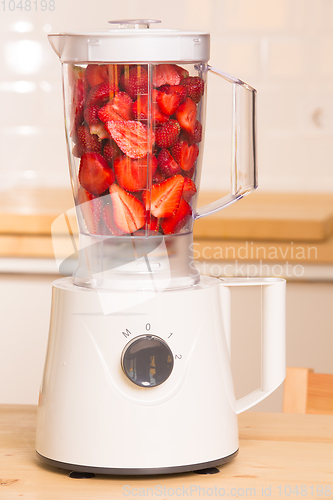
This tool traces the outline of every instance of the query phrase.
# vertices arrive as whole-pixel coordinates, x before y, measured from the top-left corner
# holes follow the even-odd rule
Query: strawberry
[[[110,137],[104,126],[104,125],[100,120],[98,123],[90,126],[89,129],[90,133],[97,136],[101,140],[110,138]]]
[[[81,125],[77,130],[77,141],[78,151],[82,153],[80,154],[90,151],[97,153],[101,152],[101,143],[97,135],[91,135],[89,130],[87,126]]]
[[[161,228],[164,234],[175,234],[179,232],[186,224],[191,217],[192,211],[190,205],[182,198],[180,201],[178,209],[174,215],[168,218],[165,218],[160,221]]]
[[[178,141],[171,149],[171,153],[175,160],[180,165],[182,169],[186,171],[190,171],[192,167],[193,167],[199,153],[199,149],[197,145],[193,144],[189,146],[186,141]]]
[[[132,107],[134,118],[138,120],[148,120],[148,95],[141,95],[143,96],[138,96],[137,100],[134,102]],[[159,107],[156,102],[160,92],[154,89],[152,93],[152,99],[153,101],[151,105],[151,114],[154,124],[160,124],[164,123],[168,121],[169,117],[163,113]]]
[[[124,73],[120,76],[120,82],[119,82],[121,86],[130,96],[133,100],[138,95],[147,94],[148,90],[148,74],[147,69],[143,66],[137,65],[130,68],[126,65]]]
[[[182,78],[180,74],[177,69],[178,67],[174,64],[160,64],[155,66],[153,74],[153,84],[156,88],[166,84],[174,85],[178,85]]]
[[[95,125],[99,123],[100,123],[100,121],[98,115],[99,108],[95,105],[91,105],[87,107],[86,107],[84,111],[84,119],[88,126]]]
[[[189,202],[190,200],[195,194],[197,192],[195,184],[190,178],[184,178],[184,184],[182,196],[183,197],[185,201]]]
[[[176,117],[178,121],[181,128],[192,134],[194,133],[196,122],[196,118],[197,110],[196,105],[191,98],[187,98],[184,103],[179,106],[176,113]]]
[[[106,129],[117,144],[124,153],[131,158],[141,158],[146,156],[148,152],[148,127],[140,122],[132,121],[109,121],[104,124]],[[151,143],[154,143],[154,134],[152,131]]]
[[[169,88],[167,92],[159,92],[157,96],[157,103],[161,111],[166,115],[170,115],[174,114],[178,107],[180,103],[181,98],[180,93],[174,91],[170,91]]]
[[[168,149],[162,148],[157,156],[157,160],[159,168],[161,173],[165,175],[165,177],[170,177],[177,174],[181,173],[181,168],[178,164],[174,159]]]
[[[85,75],[90,87],[94,87],[108,80],[108,66],[104,65],[96,64],[89,64],[86,69]]]
[[[165,180],[166,178],[165,174],[161,172],[161,171],[158,167],[154,174],[152,178],[153,185],[154,184],[159,184]]]
[[[110,192],[112,203],[114,221],[121,230],[125,233],[132,233],[144,226],[145,222],[145,210],[141,201],[131,194],[126,192],[120,187],[114,184],[110,188]]]
[[[175,176],[167,179],[159,184],[153,184],[151,191],[151,199],[149,191],[143,191],[143,200],[148,211],[150,209],[151,214],[158,218],[163,217],[170,217],[177,211],[180,201],[183,189],[184,179],[181,175],[175,175]]]
[[[115,94],[113,99],[106,104],[98,112],[98,117],[104,122],[115,120],[130,120],[132,117],[132,100],[130,96],[126,93],[120,91]]]
[[[105,159],[110,165],[110,163],[112,164],[115,158],[121,155],[121,151],[115,142],[110,138],[111,139],[105,143],[103,150],[103,155]]]
[[[177,65],[175,65],[175,69],[176,69],[181,78],[182,79],[183,79],[189,76],[189,71],[185,69],[184,68]]]
[[[105,223],[100,225],[100,232],[105,235],[110,234],[117,236],[121,236],[123,233],[121,229],[117,226],[114,220],[113,210],[112,203],[108,203],[103,207],[102,221]]]
[[[79,179],[80,185],[90,193],[94,195],[100,195],[111,186],[115,179],[114,172],[109,167],[105,159],[100,154],[91,152],[88,152],[82,155],[79,168]]]
[[[108,100],[112,100],[116,91],[118,90],[117,84],[107,82],[103,82],[96,86],[91,89],[86,100],[86,106],[88,107],[92,105],[96,105],[99,107],[106,103]]]
[[[202,78],[198,77],[192,77],[188,76],[181,81],[180,84],[186,86],[187,88],[189,97],[196,103],[198,103],[201,99],[204,92],[204,81]]]
[[[138,159],[131,159],[124,155],[123,157],[114,159],[114,168],[117,182],[119,186],[128,191],[134,192],[144,190],[147,185],[147,176],[148,172],[147,163],[147,157]],[[157,167],[157,159],[152,155],[150,166],[151,164],[152,176]]]
[[[83,187],[79,187],[77,194],[77,205],[80,205],[81,212],[89,233],[92,234],[98,234],[99,223],[102,210],[102,202],[101,198],[97,198],[89,192],[84,189]]]
[[[165,93],[167,94],[175,92],[179,94],[180,96],[180,104],[181,104],[185,101],[188,96],[188,91],[186,86],[178,85],[164,85],[159,88],[160,91]]]
[[[155,141],[157,146],[161,148],[168,148],[172,146],[176,143],[178,136],[180,132],[180,128],[179,123],[175,120],[170,119],[164,124],[157,128],[155,132]]]
[[[146,231],[147,229],[150,236],[157,235],[159,231],[159,221],[155,216],[151,215],[149,211],[146,211],[146,221],[145,225],[146,229],[142,228],[143,229],[138,230],[133,234],[136,236],[146,236]]]
[[[184,140],[188,142],[189,145],[192,145],[194,143],[200,143],[202,139],[202,127],[201,123],[197,120],[196,121],[193,134],[189,134],[191,133],[184,131],[186,130],[182,130],[180,136],[179,135],[180,140]]]

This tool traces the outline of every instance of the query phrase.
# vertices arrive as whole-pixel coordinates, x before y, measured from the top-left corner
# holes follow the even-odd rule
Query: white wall
[[[60,64],[47,41],[47,32],[82,29],[105,29],[108,19],[137,18],[152,18],[164,20],[161,27],[204,30],[211,31],[211,63],[244,79],[258,89],[259,184],[263,190],[333,190],[333,64],[333,1],[326,0],[170,0],[166,3],[153,0],[135,0],[82,2],[78,0],[54,0],[54,4],[34,2],[30,11],[16,9],[12,11],[14,0],[5,0],[6,10],[0,15],[0,105],[1,113],[0,136],[0,161],[1,189],[23,183],[31,184],[68,185],[67,162],[63,127]],[[229,135],[224,128],[226,108],[220,94],[218,78],[212,76],[209,81],[208,122],[206,137],[204,172],[202,186],[207,189],[214,189],[221,175],[221,162],[230,143]],[[48,7],[43,13],[40,5]]]

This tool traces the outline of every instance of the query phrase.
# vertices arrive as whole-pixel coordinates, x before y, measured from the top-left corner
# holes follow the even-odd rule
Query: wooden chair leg
[[[307,397],[308,379],[309,373],[313,371],[313,370],[307,368],[291,367],[287,367],[286,374],[286,378],[284,384],[283,409],[283,413],[298,413],[305,414],[307,410]]]

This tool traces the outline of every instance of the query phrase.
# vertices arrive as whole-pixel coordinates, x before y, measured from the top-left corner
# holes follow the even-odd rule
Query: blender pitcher
[[[200,276],[193,263],[192,246],[194,221],[233,203],[257,187],[255,147],[255,90],[245,83],[208,65],[210,37],[208,33],[150,29],[151,20],[114,21],[107,32],[49,34],[50,42],[62,62],[68,155],[80,237],[79,265],[73,276],[57,280],[53,284],[49,339],[38,407],[36,450],[40,459],[49,465],[79,472],[140,475],[193,471],[222,465],[237,455],[239,445],[237,415],[266,397],[282,383],[285,373],[285,281],[281,279],[222,279]],[[208,71],[231,83],[233,91],[231,193],[198,210],[197,202],[202,162]],[[261,386],[240,400],[235,399],[230,366],[230,289],[235,286],[257,286],[261,288],[262,310]]]
[[[255,90],[247,84],[208,65],[209,53],[209,34],[149,29],[150,20],[113,21],[110,30],[99,34],[83,34],[49,35],[50,42],[63,63],[64,92],[68,151],[73,192],[77,209],[80,237],[79,266],[74,276],[74,283],[81,286],[111,289],[137,289],[186,287],[199,282],[199,275],[193,264],[192,243],[193,222],[238,200],[257,187],[255,157]],[[207,88],[206,76],[209,70],[233,84],[233,110],[234,120],[230,194],[206,207],[196,209],[202,164]]]

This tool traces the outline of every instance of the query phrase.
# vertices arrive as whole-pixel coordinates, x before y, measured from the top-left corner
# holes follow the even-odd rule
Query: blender
[[[233,203],[257,188],[255,129],[255,89],[241,80],[208,65],[210,38],[208,33],[151,28],[152,20],[112,21],[107,31],[49,34],[49,41],[62,62],[66,134],[72,186],[79,229],[79,263],[74,275],[54,281],[48,346],[39,400],[36,446],[38,457],[49,465],[81,472],[142,475],[193,471],[223,464],[234,457],[238,450],[237,414],[262,400],[282,383],[285,373],[285,281],[281,279],[220,279],[200,276],[193,262],[193,222]],[[196,207],[202,163],[208,71],[233,85],[233,109],[231,193],[201,209]],[[239,400],[235,400],[230,365],[230,288],[236,286],[260,286],[262,295],[262,379],[260,388]]]

